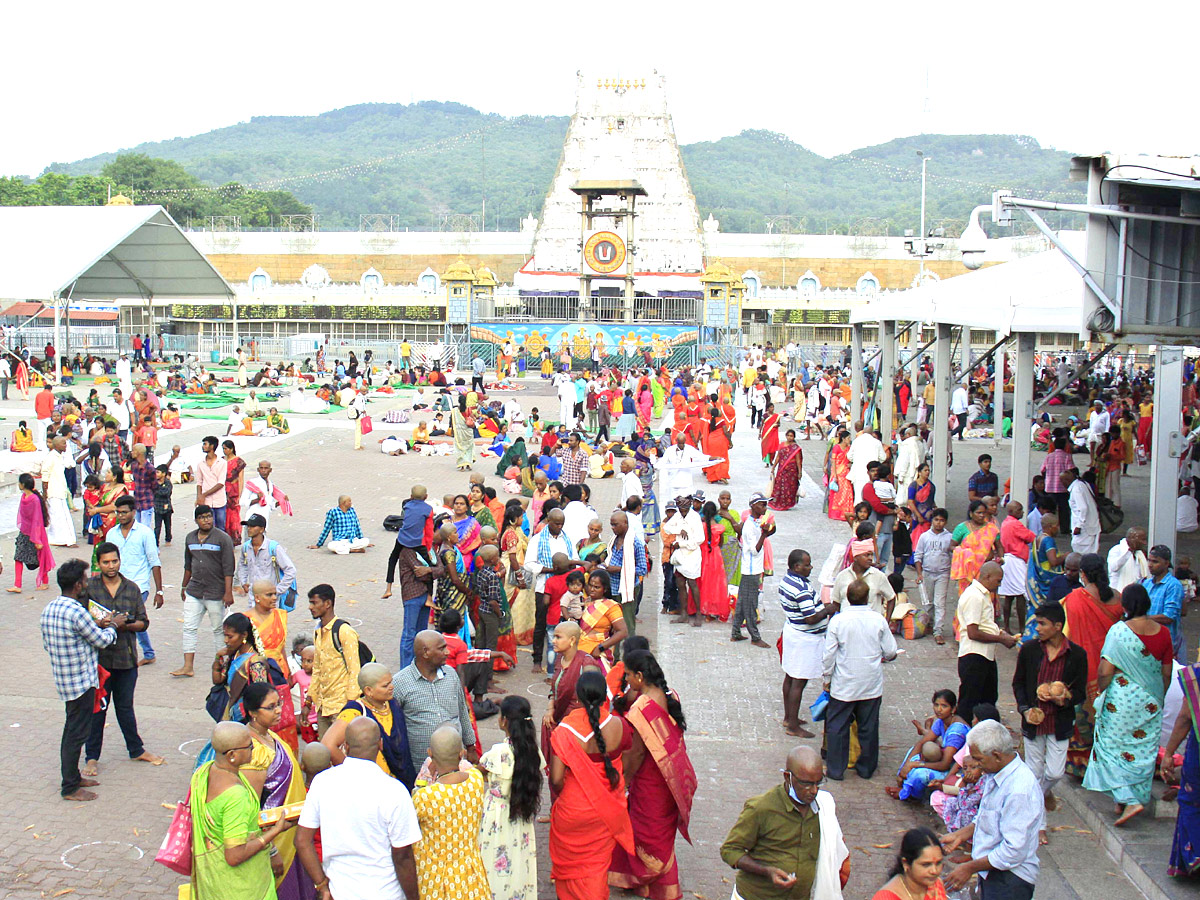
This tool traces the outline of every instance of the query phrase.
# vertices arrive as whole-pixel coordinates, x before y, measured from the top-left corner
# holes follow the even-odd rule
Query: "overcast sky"
[[[1151,0],[1131,6],[1098,2],[1081,5],[1050,0],[977,3],[813,2],[742,0],[733,4],[663,2],[567,3],[530,0],[518,3],[304,2],[86,3],[70,0],[65,5],[11,4],[4,15],[8,39],[0,63],[6,129],[0,144],[0,174],[36,174],[53,161],[69,161],[150,141],[193,135],[261,115],[306,115],[363,102],[451,100],[505,115],[572,113],[576,69],[592,75],[632,77],[657,69],[667,75],[672,116],[680,142],[714,139],[752,127],[777,131],[825,156],[921,132],[1031,134],[1045,145],[1078,152],[1133,151],[1173,154],[1200,153],[1200,132],[1180,90],[1195,82],[1186,42],[1170,36],[1184,6]]]

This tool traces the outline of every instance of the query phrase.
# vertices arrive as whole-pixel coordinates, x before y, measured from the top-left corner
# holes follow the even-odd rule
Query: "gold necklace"
[[[908,887],[907,878],[902,872],[900,876],[901,880],[901,884],[909,900],[916,900],[916,899]],[[924,897],[924,893],[920,896]]]

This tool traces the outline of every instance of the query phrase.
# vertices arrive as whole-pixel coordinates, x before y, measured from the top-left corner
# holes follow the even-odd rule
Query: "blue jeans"
[[[136,633],[137,643],[141,649],[143,658],[149,660],[155,658],[156,654],[150,640],[147,627],[147,629]],[[148,599],[148,592],[142,592],[143,603],[146,604]]]
[[[214,520],[215,527],[223,531],[225,530],[227,508],[225,505],[218,508],[213,508]]]
[[[400,666],[402,670],[414,661],[414,642],[416,634],[421,630],[421,619],[424,614],[425,627],[428,628],[428,613],[426,608],[427,594],[423,594],[403,603],[404,615],[402,634],[400,642]]]
[[[144,525],[149,528],[153,529],[154,525],[154,511],[152,507],[142,510],[137,510],[136,515],[136,521]]]

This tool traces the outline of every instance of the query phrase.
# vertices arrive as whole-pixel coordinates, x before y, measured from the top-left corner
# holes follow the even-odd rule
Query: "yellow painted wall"
[[[231,284],[246,283],[253,272],[260,267],[270,275],[273,282],[279,284],[298,283],[305,269],[316,263],[327,270],[333,283],[357,284],[364,272],[373,267],[381,274],[386,284],[393,285],[415,284],[420,274],[428,267],[440,275],[458,258],[458,254],[412,256],[388,254],[281,254],[210,254],[206,257]],[[487,255],[483,256],[464,256],[465,261],[475,269],[482,265],[488,266],[501,283],[511,283],[517,270],[525,263],[525,257],[518,255]]]

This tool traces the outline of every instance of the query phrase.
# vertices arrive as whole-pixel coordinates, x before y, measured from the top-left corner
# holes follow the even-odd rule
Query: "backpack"
[[[278,607],[285,612],[294,611],[298,596],[298,584],[294,582],[285,594],[277,597]],[[273,540],[268,540],[268,551],[271,563],[276,572],[275,580],[278,582],[281,571],[276,558],[277,542]],[[247,540],[241,545],[242,561],[243,568],[248,564],[247,556],[251,544],[251,540]]]
[[[343,658],[343,662],[345,665],[345,659],[339,634],[341,626],[349,624],[345,619],[338,618],[334,621],[331,633],[334,648]],[[360,666],[377,660],[367,644],[360,639],[358,643],[358,653]]]

